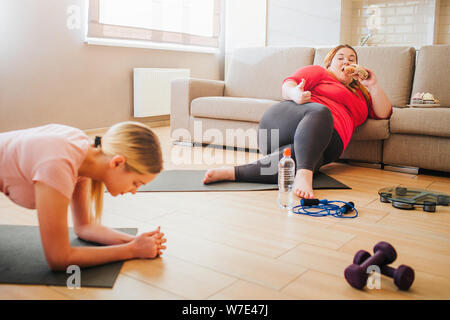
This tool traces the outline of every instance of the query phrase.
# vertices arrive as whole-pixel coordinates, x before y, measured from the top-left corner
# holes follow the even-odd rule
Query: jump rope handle
[[[339,211],[343,214],[350,212],[354,210],[354,203],[350,201],[351,202],[349,202],[345,204],[341,207],[340,207]]]
[[[328,200],[326,199],[321,200],[317,199],[303,199],[303,197],[300,201],[301,206],[312,206],[322,204],[327,204],[328,202]]]

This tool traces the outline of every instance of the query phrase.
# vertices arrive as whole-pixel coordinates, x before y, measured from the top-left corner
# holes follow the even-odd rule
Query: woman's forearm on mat
[[[76,265],[81,268],[95,266],[117,261],[128,260],[135,257],[131,243],[118,245],[101,247],[71,247],[66,259],[50,265],[51,269],[65,271],[69,265]]]
[[[113,245],[124,244],[129,242],[135,239],[135,236],[130,235],[107,227],[99,224],[90,223],[77,228],[76,232],[77,236],[84,240],[94,242],[99,244],[108,245]]]

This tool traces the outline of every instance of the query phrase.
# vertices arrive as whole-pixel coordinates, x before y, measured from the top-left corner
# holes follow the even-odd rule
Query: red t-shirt
[[[315,102],[323,105],[329,108],[332,114],[334,122],[334,127],[340,136],[343,143],[344,151],[349,142],[355,129],[366,121],[367,117],[375,119],[381,119],[375,115],[372,106],[372,101],[369,96],[369,105],[368,105],[361,91],[357,89],[356,94],[352,92],[334,77],[323,67],[316,65],[309,65],[298,70],[291,76],[285,79],[283,83],[288,80],[292,80],[299,84],[303,78],[305,81],[304,91],[311,91],[311,102]]]

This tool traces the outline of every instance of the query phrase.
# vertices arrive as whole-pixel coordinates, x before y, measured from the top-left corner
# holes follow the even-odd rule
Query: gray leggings
[[[343,142],[334,127],[334,123],[331,112],[327,107],[317,103],[308,103],[299,105],[292,101],[284,101],[271,106],[264,114],[259,125],[258,146],[261,153],[266,156],[252,163],[235,167],[235,181],[266,183],[278,183],[278,170],[268,170],[268,168],[276,168],[285,148],[291,148],[292,157],[296,163],[296,169],[308,169],[315,172],[322,166],[338,159],[343,151]],[[278,130],[278,141],[272,141],[271,130]]]

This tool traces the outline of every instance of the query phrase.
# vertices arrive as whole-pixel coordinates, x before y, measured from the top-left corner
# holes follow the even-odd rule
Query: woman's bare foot
[[[294,181],[293,190],[296,195],[301,198],[310,199],[314,198],[314,195],[312,185],[313,177],[313,173],[311,170],[303,169],[299,169],[296,173]]]
[[[228,166],[226,167],[216,168],[214,169],[210,169],[206,172],[205,177],[203,181],[204,184],[208,184],[214,182],[227,180],[229,181],[233,181],[235,180],[235,176],[234,167],[232,166]]]

